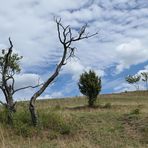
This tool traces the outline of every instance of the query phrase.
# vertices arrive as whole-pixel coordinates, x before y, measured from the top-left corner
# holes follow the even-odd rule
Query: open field
[[[22,102],[18,103],[17,107],[17,111],[14,117],[14,127],[10,127],[7,125],[5,125],[5,110],[1,108],[0,117],[0,147],[5,148],[147,148],[148,146],[148,92],[130,92],[132,93],[127,93],[107,95],[100,95],[96,103],[97,106],[94,108],[87,108],[87,101],[84,97],[78,98],[80,97],[66,99],[62,99],[48,100],[37,101],[36,105],[38,110],[40,121],[38,127],[35,128],[30,125],[30,116],[28,112],[28,107],[26,102]]]

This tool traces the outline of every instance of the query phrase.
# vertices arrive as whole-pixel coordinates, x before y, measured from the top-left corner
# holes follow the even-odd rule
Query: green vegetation
[[[148,72],[143,72],[141,73],[142,79],[142,81],[145,82],[146,90],[148,90]]]
[[[137,92],[131,92],[118,94],[106,95],[100,95],[96,102],[96,108],[91,108],[87,107],[87,102],[85,98],[81,97],[64,99],[44,100],[38,100],[36,104],[37,110],[39,117],[40,121],[37,127],[33,127],[31,123],[30,114],[28,110],[28,102],[18,102],[17,107],[17,111],[14,115],[14,127],[5,124],[6,119],[5,116],[6,110],[1,105],[0,112],[0,144],[2,148],[58,148],[100,148],[127,148],[131,147],[138,148],[144,148],[148,147],[148,96],[148,91],[139,91]]]
[[[128,75],[125,79],[129,84],[133,84],[135,86],[136,90],[139,90],[139,86],[138,82],[140,81],[141,77],[140,75],[133,75],[135,76]]]
[[[88,100],[89,107],[93,107],[98,95],[101,90],[101,77],[98,77],[94,71],[90,70],[89,72],[84,72],[84,73],[80,75],[79,83],[78,84],[80,91],[83,95],[87,96]]]
[[[0,82],[0,89],[2,92],[5,98],[5,102],[7,103],[3,103],[1,100],[0,102],[7,110],[7,120],[9,124],[12,124],[13,122],[13,114],[16,110],[15,109],[15,104],[16,104],[13,100],[13,96],[14,94],[17,90],[14,89],[15,81],[15,80],[14,76],[19,73],[20,73],[21,70],[20,65],[20,61],[22,58],[22,56],[17,55],[19,54],[14,53],[12,49],[13,47],[13,45],[10,39],[9,37],[9,39],[10,47],[8,49],[4,49],[2,50],[2,54],[0,56],[0,73],[1,77]]]

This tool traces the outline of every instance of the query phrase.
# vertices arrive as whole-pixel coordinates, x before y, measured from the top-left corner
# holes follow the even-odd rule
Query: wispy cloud
[[[53,18],[54,16],[58,16],[62,18],[64,24],[66,25],[70,24],[75,31],[82,25],[88,22],[88,32],[94,32],[99,31],[99,35],[94,37],[89,40],[85,40],[75,45],[77,47],[76,54],[79,58],[79,60],[72,62],[69,61],[68,65],[64,68],[65,74],[72,76],[67,78],[67,82],[72,81],[76,83],[81,72],[85,69],[94,69],[100,75],[107,77],[108,80],[116,78],[111,77],[107,70],[109,67],[114,66],[113,73],[119,74],[130,69],[132,65],[137,65],[144,62],[148,62],[148,14],[147,15],[148,7],[148,1],[144,0],[119,0],[121,1],[113,0],[88,0],[84,1],[78,0],[61,0],[60,2],[57,0],[41,0],[43,1],[35,0],[30,0],[22,1],[16,0],[10,1],[6,0],[1,2],[0,9],[0,20],[1,24],[0,29],[0,47],[9,46],[7,42],[8,37],[11,36],[16,50],[22,55],[24,56],[22,63],[23,73],[30,73],[39,75],[44,81],[52,70],[53,70],[61,55],[63,50],[58,40],[57,35],[56,25]],[[59,89],[53,88],[57,92]],[[76,89],[74,85],[72,89]]]

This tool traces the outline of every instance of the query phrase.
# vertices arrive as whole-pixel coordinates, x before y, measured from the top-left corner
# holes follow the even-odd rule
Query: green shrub
[[[98,95],[101,90],[101,77],[98,77],[95,72],[90,70],[89,72],[84,72],[84,73],[80,75],[80,78],[78,84],[80,91],[83,95],[87,96],[88,100],[88,103],[90,107],[94,106],[94,104],[96,101]]]

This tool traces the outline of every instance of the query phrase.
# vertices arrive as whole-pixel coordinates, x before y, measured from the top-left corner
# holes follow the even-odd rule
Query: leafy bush
[[[101,90],[101,77],[98,77],[95,72],[90,70],[89,72],[85,72],[82,74],[81,74],[78,84],[80,91],[83,95],[87,96],[88,100],[88,103],[90,107],[94,106],[94,104],[96,100],[97,96]]]

